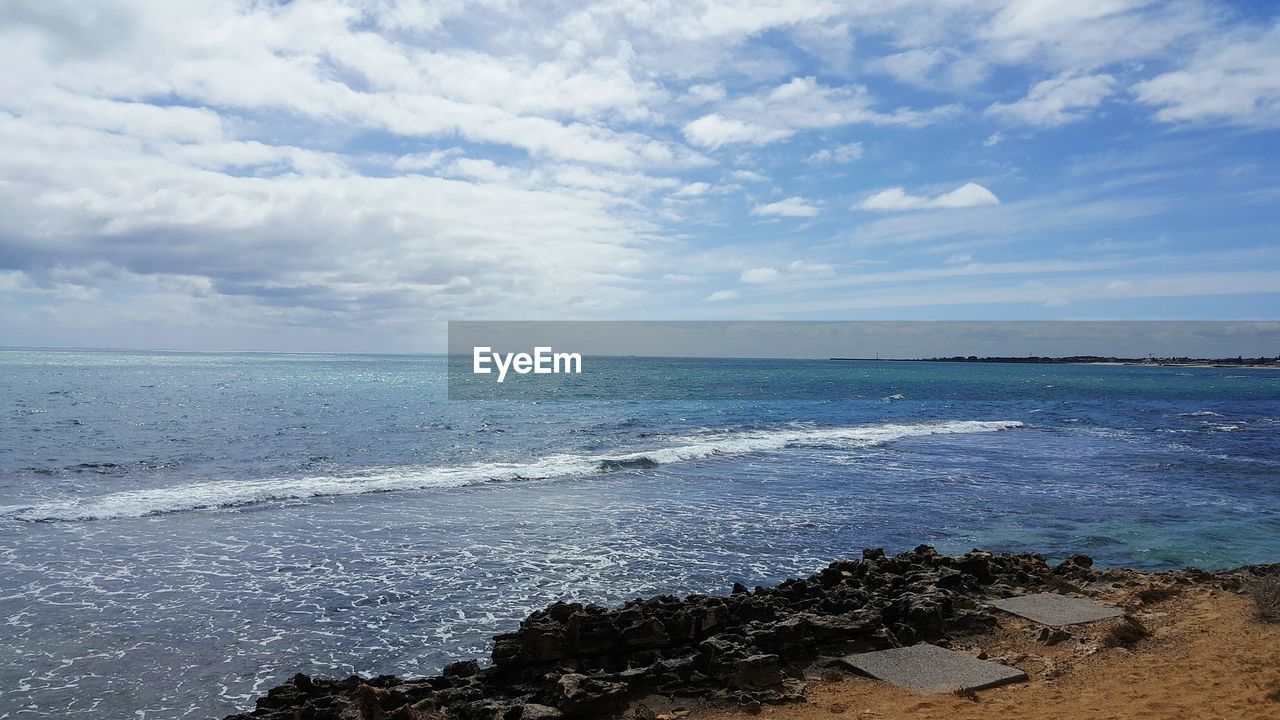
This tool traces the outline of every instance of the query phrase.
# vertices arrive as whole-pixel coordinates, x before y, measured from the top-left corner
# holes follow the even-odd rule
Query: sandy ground
[[[1109,647],[1101,642],[1113,621],[1067,628],[1074,636],[1051,645],[1038,637],[1039,627],[1015,617],[1002,622],[1000,630],[972,646],[955,648],[975,654],[984,650],[991,658],[1021,667],[1031,677],[1028,682],[982,691],[967,697],[954,694],[921,696],[861,677],[810,683],[806,704],[765,708],[757,717],[778,720],[831,720],[838,717],[865,720],[927,719],[948,720],[997,720],[1016,718],[1077,720],[1145,718],[1188,720],[1280,719],[1280,625],[1261,623],[1253,618],[1250,598],[1196,587],[1178,596],[1140,608],[1134,614],[1153,634],[1131,648]],[[690,720],[743,720],[751,716],[738,709],[691,709]]]

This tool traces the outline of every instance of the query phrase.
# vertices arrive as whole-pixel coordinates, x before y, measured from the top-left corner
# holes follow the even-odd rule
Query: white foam
[[[351,475],[214,481],[114,493],[93,497],[4,508],[0,515],[20,520],[40,522],[130,518],[212,508],[226,508],[282,500],[473,485],[479,483],[544,478],[581,476],[600,473],[608,463],[642,463],[665,464],[799,447],[850,449],[882,444],[909,437],[948,434],[990,432],[1023,426],[1018,421],[954,421],[933,423],[887,424],[840,427],[800,426],[770,430],[714,433],[670,438],[667,446],[625,454],[591,455],[558,454],[523,463],[483,463],[454,467],[414,467],[386,469]]]
[[[1193,412],[1181,413],[1178,415],[1181,417],[1192,417],[1215,416],[1221,416],[1220,414],[1215,412],[1209,411],[1197,411]]]

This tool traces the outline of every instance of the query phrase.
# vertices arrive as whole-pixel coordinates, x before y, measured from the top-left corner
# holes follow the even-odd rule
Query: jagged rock
[[[447,677],[470,677],[476,675],[480,670],[479,664],[473,660],[466,660],[453,663],[447,666],[443,669],[442,674]]]
[[[731,687],[740,688],[766,688],[780,685],[783,681],[779,656],[770,654],[763,654],[751,656],[735,662],[733,675],[731,681]]]
[[[573,673],[561,676],[557,682],[554,705],[567,717],[597,717],[604,716],[619,710],[626,706],[628,699],[628,688],[622,684],[598,680],[579,674]]]
[[[665,625],[658,619],[652,618],[634,624],[623,630],[620,635],[622,644],[626,648],[634,650],[658,648],[667,645],[669,640]]]
[[[1087,556],[1073,556],[1052,569],[1040,554],[993,554],[976,550],[956,557],[945,557],[926,545],[892,557],[876,547],[863,550],[863,559],[835,561],[813,576],[749,591],[739,582],[728,596],[657,597],[631,601],[616,610],[577,603],[556,603],[527,617],[515,632],[495,636],[490,669],[470,659],[448,665],[440,676],[405,680],[394,677],[327,679],[297,675],[267,693],[250,713],[232,716],[230,720],[526,720],[615,717],[631,699],[656,691],[673,697],[698,697],[738,703],[745,711],[758,712],[761,705],[802,700],[805,686],[795,679],[823,658],[927,640],[939,644],[991,630],[998,620],[987,604],[994,599],[1073,584],[1090,587],[1099,582],[1152,587],[1152,576],[1121,570],[1096,570]],[[1274,565],[1212,575],[1193,569],[1158,576],[1162,589],[1208,582],[1231,592],[1258,575],[1280,570]],[[1107,641],[1128,643],[1127,625]],[[1059,640],[1046,634],[1045,643]]]
[[[563,713],[558,709],[542,705],[530,703],[520,706],[520,711],[518,715],[510,720],[553,720],[564,717]]]

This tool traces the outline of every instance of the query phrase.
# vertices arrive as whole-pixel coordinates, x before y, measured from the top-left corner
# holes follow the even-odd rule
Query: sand
[[[1010,617],[997,632],[959,650],[986,651],[991,658],[1018,666],[1031,676],[1028,682],[979,692],[966,698],[958,695],[920,696],[861,677],[810,683],[806,704],[764,708],[757,717],[778,720],[830,720],[841,718],[867,720],[926,719],[949,720],[997,720],[1017,718],[1076,720],[1151,718],[1186,720],[1280,719],[1280,625],[1261,623],[1253,617],[1253,603],[1249,598],[1206,588],[1189,588],[1180,595],[1143,607],[1134,614],[1153,634],[1129,648],[1107,646],[1101,642],[1116,620],[1066,628],[1074,637],[1051,645],[1038,638],[1039,628],[1028,621]],[[751,716],[738,709],[693,709],[689,717],[698,720],[743,720]]]

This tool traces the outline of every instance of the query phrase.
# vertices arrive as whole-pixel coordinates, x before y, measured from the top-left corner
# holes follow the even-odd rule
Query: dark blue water
[[[0,373],[0,658],[0,717],[177,718],[217,716],[252,704],[252,697],[292,673],[427,673],[458,657],[484,654],[490,634],[512,628],[526,613],[559,598],[611,603],[637,595],[725,591],[734,580],[757,585],[808,572],[868,545],[904,549],[925,541],[945,549],[1035,550],[1055,555],[1084,550],[1108,565],[1217,568],[1280,559],[1280,372],[1241,369],[763,361],[613,360],[605,382],[568,403],[447,402],[443,357],[1,351]],[[621,382],[643,387],[710,366],[709,383],[762,383],[829,400],[694,402],[614,401]]]

